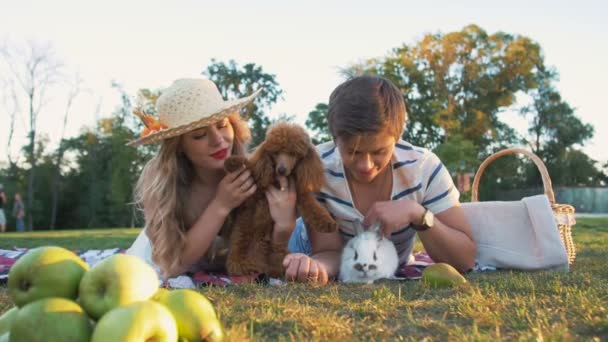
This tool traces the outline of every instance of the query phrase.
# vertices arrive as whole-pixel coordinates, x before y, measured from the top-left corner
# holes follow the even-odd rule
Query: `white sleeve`
[[[125,254],[133,255],[139,257],[148,263],[153,265],[152,256],[152,249],[151,242],[148,237],[145,228],[141,230],[141,231],[133,243],[125,252]]]

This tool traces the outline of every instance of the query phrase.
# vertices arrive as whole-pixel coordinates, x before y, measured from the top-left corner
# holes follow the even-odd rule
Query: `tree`
[[[79,75],[75,75],[67,96],[67,100],[63,120],[62,130],[59,145],[55,154],[54,163],[54,175],[52,181],[52,193],[51,208],[50,229],[54,230],[56,222],[58,204],[59,200],[59,190],[61,178],[61,172],[65,150],[66,149],[64,141],[66,128],[69,117],[69,114],[74,101],[81,91],[83,81]]]
[[[18,98],[17,93],[17,88],[14,84],[14,80],[10,79],[6,79],[0,80],[3,84],[3,103],[5,108],[8,113],[9,121],[8,125],[9,129],[7,141],[7,158],[10,166],[14,163],[12,159],[11,149],[12,147],[12,140],[14,136],[15,123],[17,115],[20,111]]]
[[[533,119],[530,132],[535,138],[534,149],[549,160],[558,160],[575,145],[582,145],[593,135],[592,126],[583,123],[573,115],[573,111],[561,98],[553,85],[557,77],[556,73],[546,66],[540,45],[527,37],[500,32],[489,34],[476,25],[470,25],[458,32],[429,34],[413,45],[404,45],[395,49],[385,57],[367,60],[349,67],[342,72],[348,77],[361,74],[376,74],[387,78],[394,82],[404,93],[408,115],[408,122],[403,137],[414,144],[432,149],[449,142],[452,135],[468,141],[478,148],[477,160],[482,160],[489,154],[503,148],[521,144],[522,138],[514,129],[500,119],[499,114],[508,110],[520,110]],[[534,99],[534,106],[518,108],[517,98],[521,95],[526,95]],[[521,169],[518,162],[502,162],[509,165],[509,170]],[[549,156],[549,150],[543,147],[553,145],[554,153]],[[515,185],[520,181],[506,183]],[[585,159],[577,158],[580,163]]]
[[[434,151],[447,169],[453,172],[460,171],[473,171],[474,169],[479,163],[477,158],[479,149],[470,141],[464,138],[460,135],[452,135],[443,143],[438,146]]]
[[[8,72],[6,77],[10,80],[8,84],[13,85],[20,90],[15,90],[20,102],[27,104],[18,108],[28,107],[29,131],[28,135],[29,141],[26,151],[27,160],[30,165],[28,178],[27,207],[32,208],[35,200],[34,195],[35,176],[36,172],[37,122],[38,116],[46,103],[46,93],[52,85],[58,82],[61,76],[63,65],[55,57],[52,47],[47,44],[40,44],[31,41],[24,49],[14,44],[7,43],[0,48],[0,54],[7,67]],[[32,210],[27,210],[27,230],[33,230]]]
[[[72,226],[77,222],[80,227],[101,227],[134,226],[137,218],[131,205],[133,201],[133,188],[145,163],[149,159],[155,145],[132,148],[125,146],[125,143],[138,137],[142,127],[140,120],[132,113],[133,107],[130,96],[126,93],[120,84],[113,83],[113,87],[121,94],[121,104],[113,111],[111,116],[99,118],[95,127],[85,130],[79,136],[66,140],[68,151],[74,154],[73,168],[66,173],[66,186],[63,190],[66,196],[79,199],[70,209],[71,217],[67,224]],[[146,101],[155,99],[158,92],[140,90],[138,94],[141,107],[149,114],[153,114],[152,110],[153,104]]]
[[[528,132],[530,135],[528,142],[534,152],[540,155],[543,151],[543,146],[551,142],[559,142],[562,149],[567,148],[576,144],[583,144],[593,137],[593,128],[590,124],[585,124],[575,115],[574,111],[567,102],[563,101],[559,93],[552,84],[552,80],[556,78],[555,72],[543,72],[538,74],[538,87],[531,90],[528,94],[533,98],[533,103],[522,108],[521,114],[529,119],[529,125]]]
[[[528,118],[529,124],[528,132],[529,138],[525,140],[535,154],[539,155],[544,161],[555,185],[599,185],[604,175],[596,166],[596,161],[590,158],[577,148],[593,137],[594,130],[591,125],[583,123],[575,114],[574,110],[561,96],[552,84],[552,80],[557,78],[557,73],[553,71],[546,71],[537,73],[537,87],[528,93],[533,100],[531,104],[521,109],[521,114]],[[538,173],[529,171],[530,179],[539,179]]]
[[[283,92],[276,80],[276,75],[265,73],[262,67],[252,63],[245,64],[242,68],[232,59],[227,63],[217,61],[212,58],[211,63],[203,73],[207,77],[217,85],[220,92],[225,99],[238,98],[251,94],[258,89],[263,89],[262,91],[250,105],[245,108],[246,117],[249,118],[249,124],[252,134],[251,146],[256,146],[264,140],[266,131],[271,121],[263,111],[269,110],[274,103],[281,97]]]
[[[412,46],[404,45],[395,49],[386,57],[367,61],[353,67],[356,73],[372,73],[389,78],[404,92],[409,116],[407,129],[404,134],[405,139],[415,144],[433,148],[440,144],[453,134],[459,134],[484,150],[500,133],[498,114],[515,103],[517,93],[535,87],[534,72],[544,69],[540,46],[527,37],[515,36],[501,32],[489,35],[478,26],[471,25],[458,32],[429,34]]]
[[[308,117],[305,123],[306,127],[313,133],[312,140],[315,145],[332,140],[331,135],[329,132],[327,116],[328,114],[328,105],[324,103],[318,103],[313,110],[309,112]]]

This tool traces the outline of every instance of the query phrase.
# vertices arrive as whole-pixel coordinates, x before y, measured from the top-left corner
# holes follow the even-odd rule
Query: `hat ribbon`
[[[158,132],[164,129],[168,128],[168,126],[162,123],[157,119],[145,113],[142,108],[136,107],[138,108],[134,108],[133,113],[141,119],[145,126],[140,135],[142,137],[146,136],[152,133]]]

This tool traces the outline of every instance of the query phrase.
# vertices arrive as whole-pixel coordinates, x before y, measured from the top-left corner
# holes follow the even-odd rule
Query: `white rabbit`
[[[393,278],[398,266],[398,255],[395,247],[393,243],[382,235],[379,222],[372,225],[368,231],[364,231],[362,223],[356,220],[354,225],[356,236],[349,240],[342,252],[339,277],[342,282],[354,282],[371,284],[376,280],[383,278]]]

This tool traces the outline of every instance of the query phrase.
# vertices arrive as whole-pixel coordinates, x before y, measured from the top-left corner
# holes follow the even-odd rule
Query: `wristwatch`
[[[425,231],[433,227],[434,225],[434,214],[427,208],[425,208],[425,210],[422,216],[420,224],[416,224],[412,223],[412,226],[414,230],[419,231]]]

